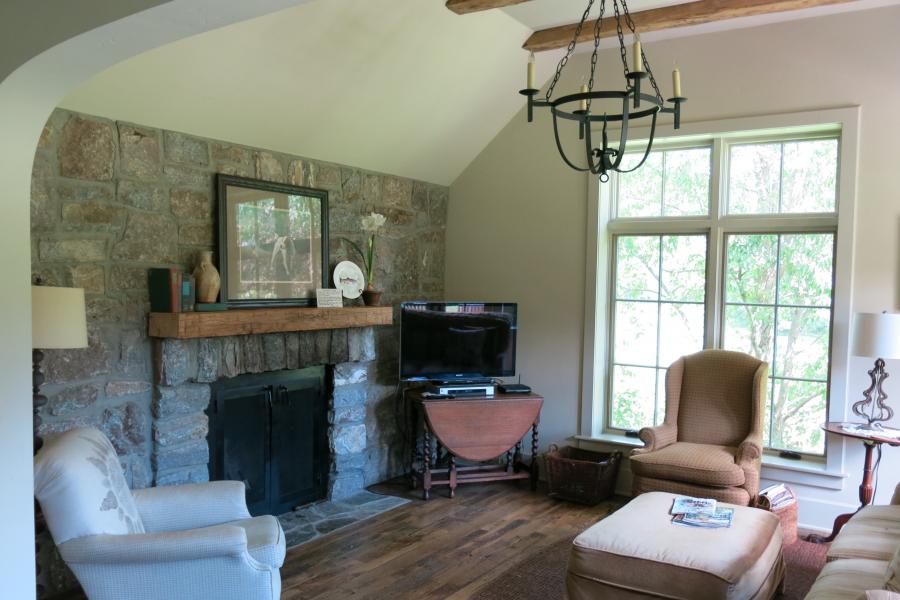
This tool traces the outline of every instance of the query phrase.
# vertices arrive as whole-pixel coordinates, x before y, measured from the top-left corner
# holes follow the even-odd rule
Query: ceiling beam
[[[531,0],[447,0],[446,4],[446,8],[458,14],[464,14],[476,12],[524,3]]]
[[[632,17],[637,31],[642,34],[648,32],[765,14],[790,11],[849,2],[855,0],[700,0],[698,1],[632,13]],[[528,39],[522,47],[535,52],[566,48],[575,34],[577,23],[535,31]],[[601,31],[601,37],[611,37],[616,35],[615,18],[604,18]],[[593,27],[586,24],[583,28],[578,40],[579,43],[593,40]]]

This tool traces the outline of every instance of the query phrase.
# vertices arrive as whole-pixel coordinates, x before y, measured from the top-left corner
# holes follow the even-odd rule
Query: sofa
[[[805,600],[900,600],[900,484],[897,484],[890,506],[865,506],[851,518],[831,544],[827,554],[828,562],[818,576]]]

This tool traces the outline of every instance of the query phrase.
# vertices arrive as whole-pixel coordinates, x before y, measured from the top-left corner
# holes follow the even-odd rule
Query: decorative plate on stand
[[[365,278],[360,268],[353,261],[341,261],[335,268],[333,274],[333,281],[336,288],[342,291],[344,297],[350,299],[358,298],[362,293],[365,287]]]

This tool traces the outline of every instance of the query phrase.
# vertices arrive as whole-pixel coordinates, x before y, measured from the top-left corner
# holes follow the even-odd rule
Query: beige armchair
[[[768,364],[743,353],[721,350],[705,350],[679,359],[669,367],[666,377],[666,417],[662,426],[643,428],[638,434],[646,446],[634,450],[630,459],[633,478],[632,490],[635,495],[650,491],[662,491],[709,498],[741,505],[751,505],[758,494],[762,449],[763,416],[767,390]]]

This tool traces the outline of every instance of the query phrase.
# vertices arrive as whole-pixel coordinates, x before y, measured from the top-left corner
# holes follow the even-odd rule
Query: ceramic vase
[[[220,274],[212,262],[212,251],[202,251],[200,254],[200,261],[193,272],[196,282],[197,301],[201,303],[215,303],[218,297],[221,285]]]

